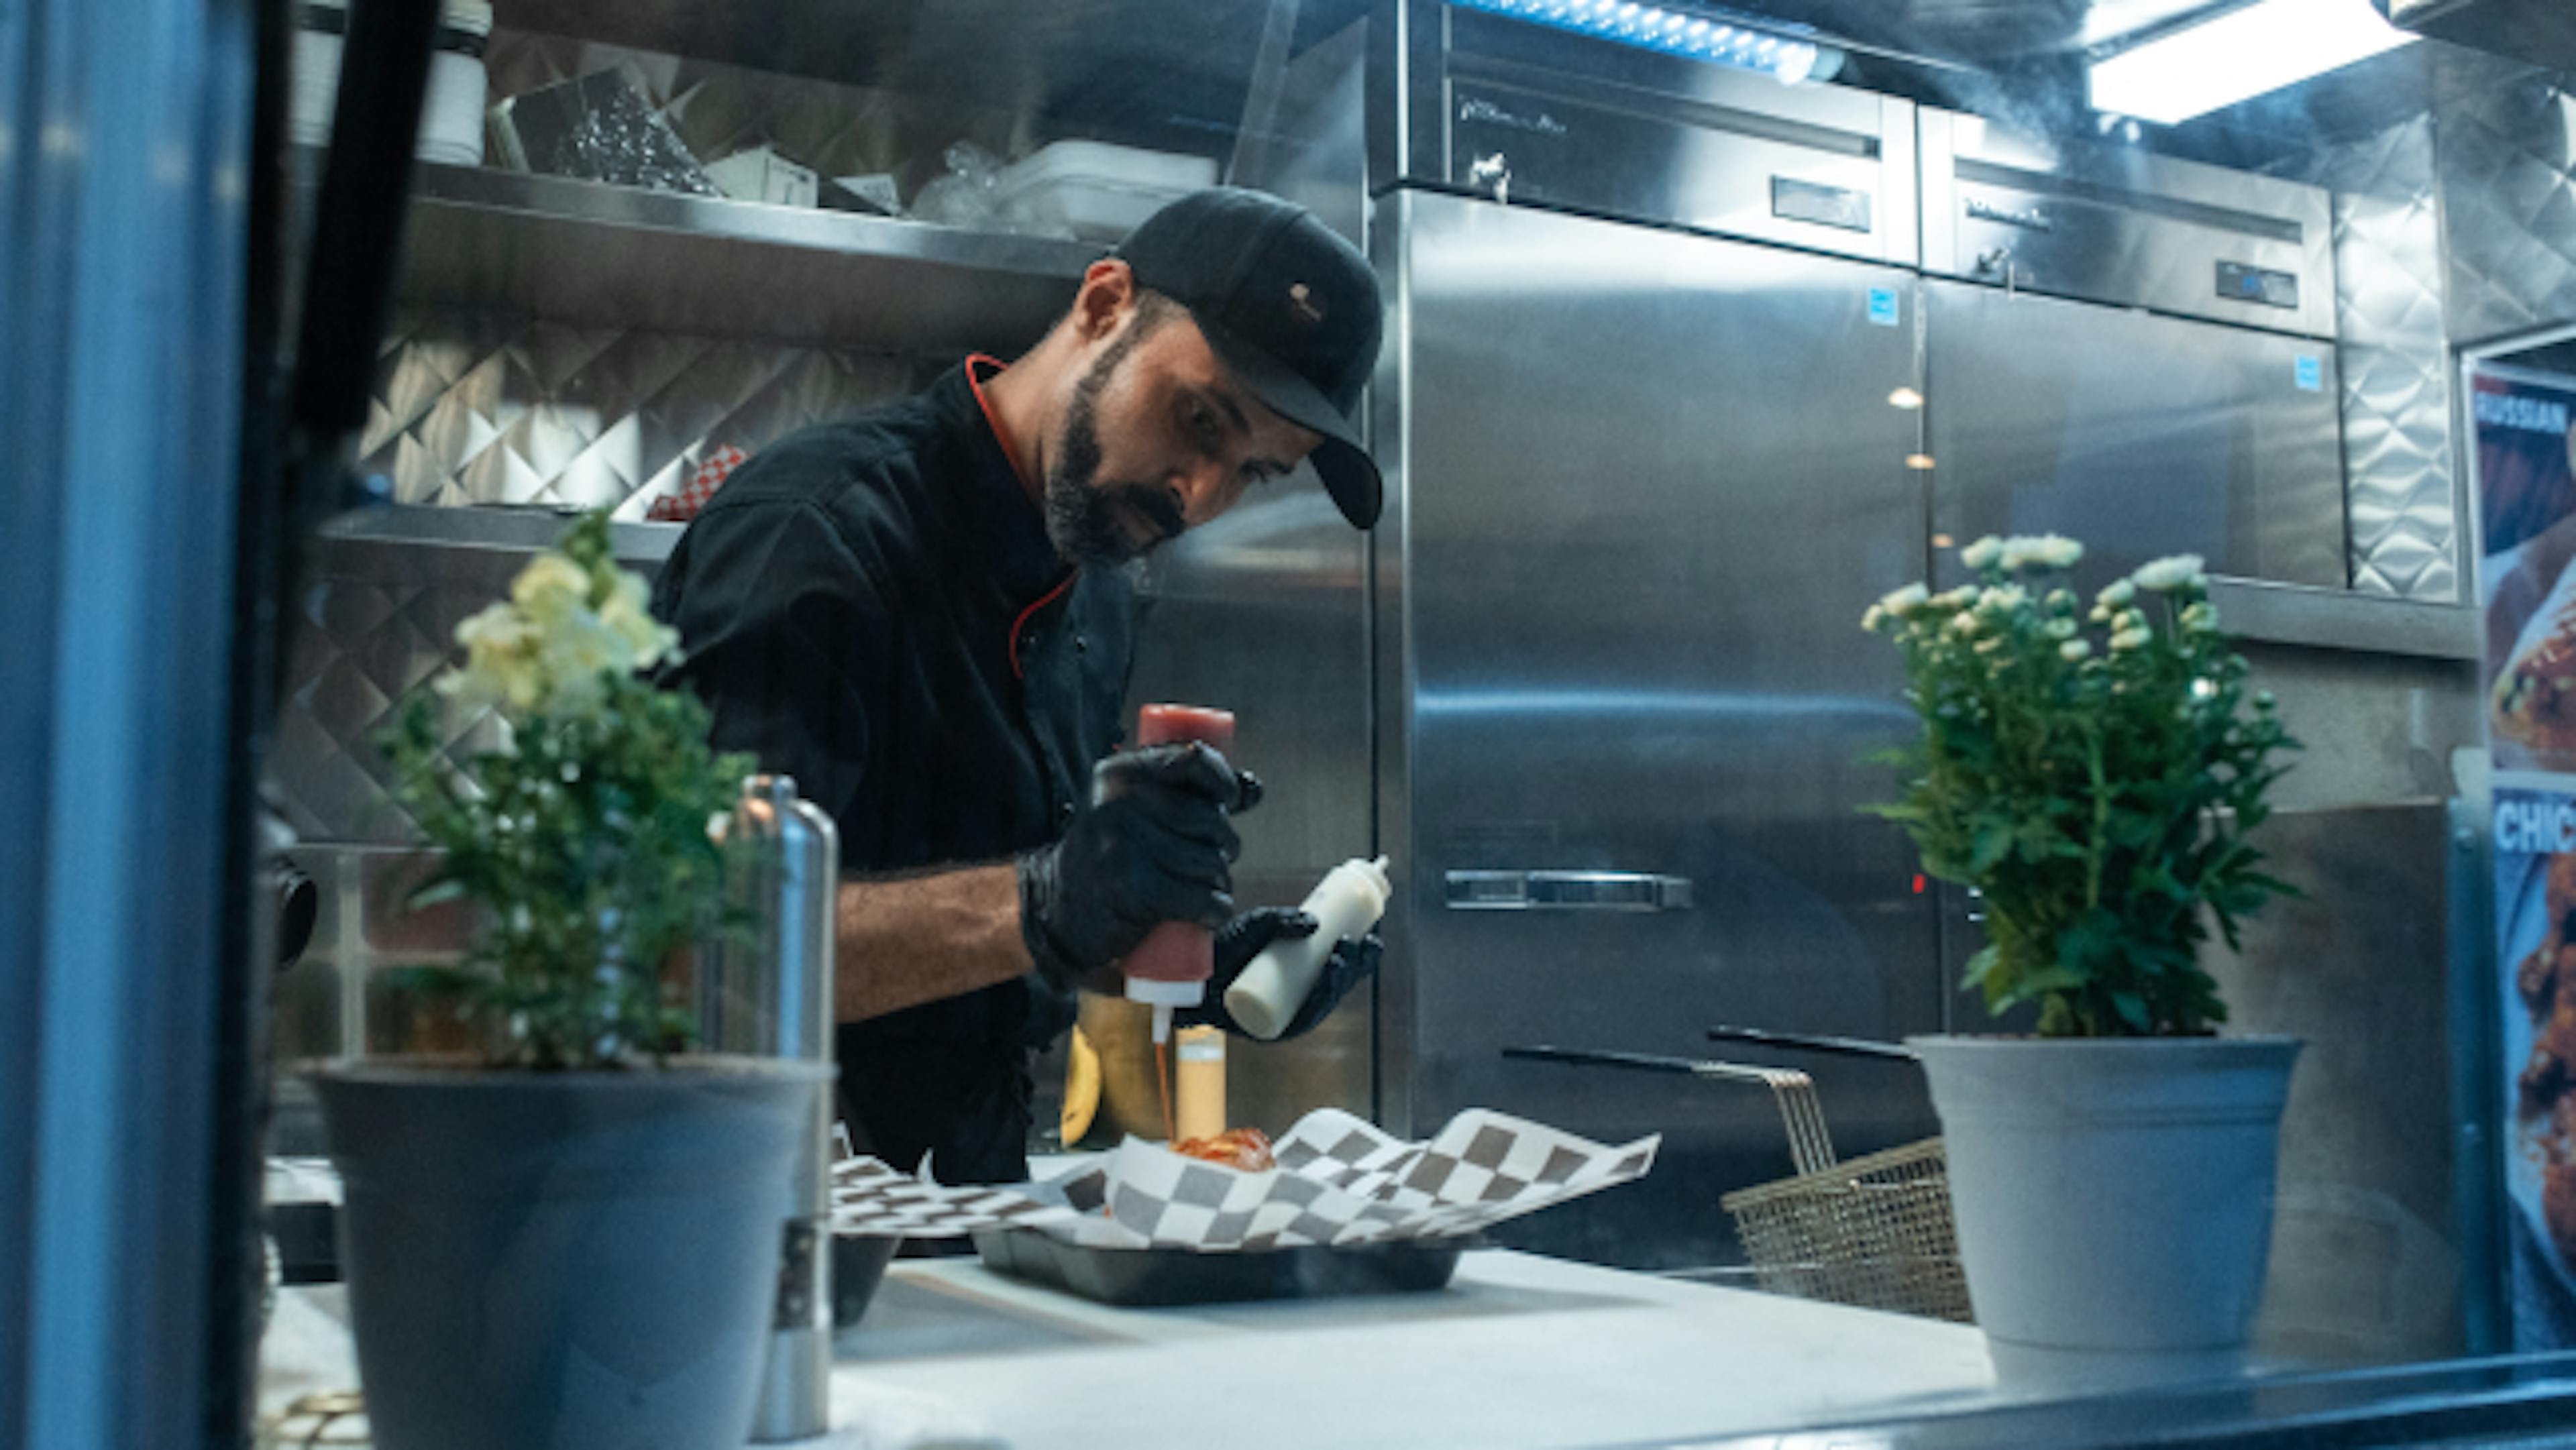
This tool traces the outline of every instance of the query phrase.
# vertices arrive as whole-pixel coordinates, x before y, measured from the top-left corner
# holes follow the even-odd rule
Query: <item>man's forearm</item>
[[[1022,936],[1016,870],[1007,863],[894,879],[842,882],[837,896],[836,1016],[842,1022],[860,1021],[1011,980],[1031,970],[1031,960]]]

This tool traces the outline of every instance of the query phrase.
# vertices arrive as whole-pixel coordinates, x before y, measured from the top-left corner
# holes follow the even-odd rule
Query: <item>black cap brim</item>
[[[1280,417],[1323,437],[1310,460],[1327,491],[1350,524],[1364,530],[1372,527],[1383,512],[1383,485],[1379,470],[1362,445],[1356,425],[1342,414],[1318,388],[1288,367],[1197,313],[1192,314],[1207,342],[1237,381]]]

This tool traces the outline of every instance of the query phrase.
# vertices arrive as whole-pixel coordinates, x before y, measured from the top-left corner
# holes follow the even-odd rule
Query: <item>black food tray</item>
[[[985,1264],[998,1272],[1106,1304],[1133,1307],[1435,1291],[1447,1286],[1469,1241],[1463,1238],[1345,1247],[1314,1246],[1235,1252],[1090,1247],[1067,1243],[1032,1230],[988,1229],[975,1232],[972,1239]]]

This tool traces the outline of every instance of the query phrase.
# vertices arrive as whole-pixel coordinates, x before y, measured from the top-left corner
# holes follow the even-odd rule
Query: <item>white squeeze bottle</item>
[[[1319,927],[1310,937],[1276,940],[1249,963],[1228,989],[1224,1000],[1227,1011],[1243,1030],[1262,1040],[1276,1040],[1309,996],[1336,942],[1360,938],[1380,920],[1392,895],[1385,856],[1373,860],[1351,859],[1329,872],[1302,903],[1302,910],[1317,919]]]

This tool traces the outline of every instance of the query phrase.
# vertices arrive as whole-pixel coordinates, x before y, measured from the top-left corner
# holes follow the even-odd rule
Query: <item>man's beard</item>
[[[1133,325],[1109,346],[1073,391],[1057,453],[1049,469],[1044,490],[1046,529],[1059,555],[1076,564],[1127,562],[1183,531],[1185,524],[1165,490],[1150,485],[1096,481],[1102,456],[1096,425],[1097,397],[1142,335]],[[1142,517],[1159,535],[1140,547],[1124,521],[1121,507]]]

